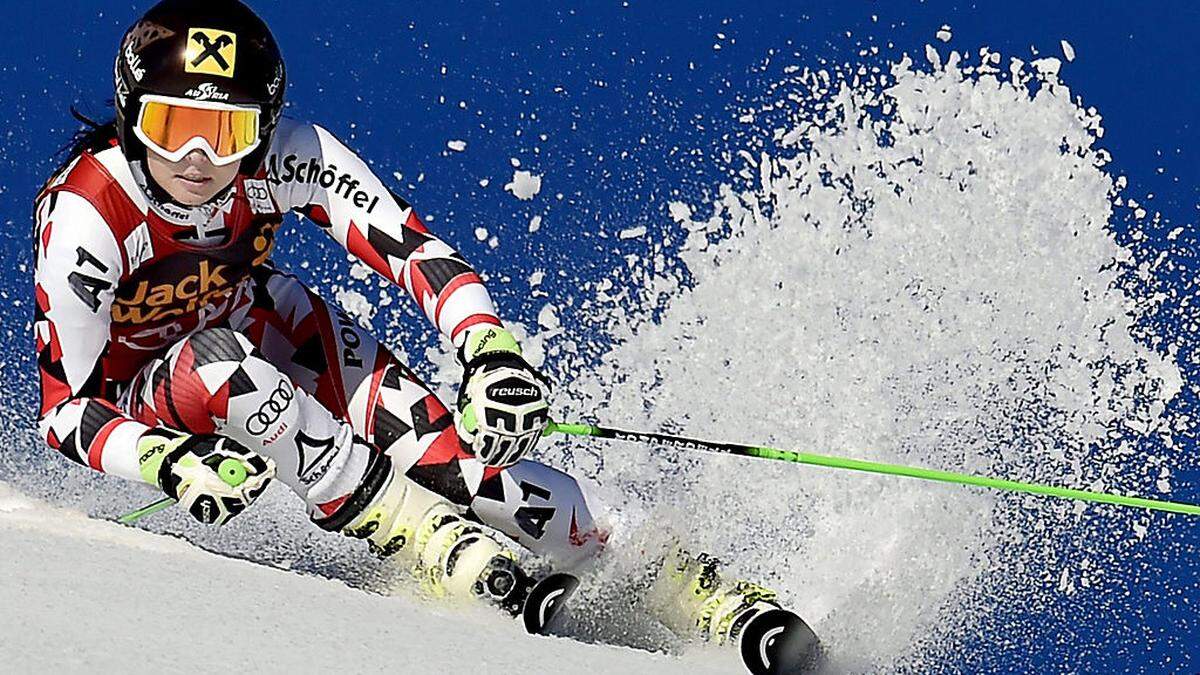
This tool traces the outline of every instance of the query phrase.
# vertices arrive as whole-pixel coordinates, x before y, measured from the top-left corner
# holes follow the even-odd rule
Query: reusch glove
[[[233,440],[219,436],[186,434],[163,428],[145,433],[138,445],[141,474],[144,480],[159,487],[170,497],[177,500],[192,516],[203,523],[221,525],[243,511],[262,493],[276,472],[273,460],[259,456]]]
[[[550,382],[523,359],[520,349],[511,333],[501,327],[485,326],[471,331],[459,351],[459,360],[464,364],[464,375],[457,402],[455,418],[456,429],[463,442],[483,464],[493,467],[505,467],[515,463],[536,447],[549,421],[547,398]]]

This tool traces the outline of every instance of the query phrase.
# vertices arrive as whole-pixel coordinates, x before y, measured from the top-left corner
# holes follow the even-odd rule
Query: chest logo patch
[[[142,263],[153,258],[154,252],[149,229],[146,222],[142,223],[128,234],[123,243],[131,272],[139,268]]]
[[[266,180],[260,179],[246,179],[243,183],[246,196],[254,213],[261,214],[272,214],[278,212],[273,200]]]
[[[120,289],[111,308],[113,322],[120,324],[144,324],[194,314],[207,306],[216,306],[232,295],[237,280],[228,265],[201,260],[194,272],[171,279],[163,279],[164,283],[153,283],[143,279],[130,289]]]
[[[233,78],[236,62],[236,34],[230,32],[206,28],[190,28],[188,36],[187,47],[185,53],[185,72],[212,75]]]

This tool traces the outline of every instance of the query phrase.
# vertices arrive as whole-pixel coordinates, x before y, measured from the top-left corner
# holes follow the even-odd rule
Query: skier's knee
[[[184,423],[183,430],[195,433],[212,433],[219,427],[223,434],[258,452],[263,444],[262,437],[269,435],[283,424],[290,426],[297,414],[290,403],[295,397],[294,385],[277,367],[261,358],[247,337],[229,328],[209,328],[176,342],[139,388],[142,403],[154,411],[159,419]],[[159,409],[159,386],[166,387],[172,407],[170,411]],[[223,364],[230,367],[205,370],[205,366],[219,366]]]
[[[524,460],[504,470],[510,480],[503,480],[501,495],[482,490],[472,503],[472,509],[483,522],[502,531],[536,554],[548,558],[561,568],[576,568],[602,552],[609,535],[609,530],[598,521],[585,490],[572,476],[546,465],[529,460]]]

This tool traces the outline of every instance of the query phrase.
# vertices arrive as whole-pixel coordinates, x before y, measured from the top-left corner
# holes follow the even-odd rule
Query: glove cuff
[[[195,442],[192,435],[161,427],[153,429],[142,436],[138,442],[138,453],[140,474],[144,481],[161,489],[173,498],[177,498],[169,488],[171,481],[166,480],[172,462]]]
[[[520,347],[512,333],[503,327],[490,325],[485,325],[469,330],[463,343],[458,350],[459,361],[465,366],[469,366],[480,357],[491,354],[508,354],[520,357],[522,352]]]

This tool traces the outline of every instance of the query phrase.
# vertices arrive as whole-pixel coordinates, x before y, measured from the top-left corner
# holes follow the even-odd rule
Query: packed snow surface
[[[567,639],[525,635],[516,622],[485,609],[448,607],[410,597],[387,597],[349,588],[339,581],[300,575],[206,552],[178,538],[139,531],[26,498],[0,482],[0,574],[7,581],[0,585],[0,633],[0,657],[7,672],[237,672],[542,673],[570,673],[583,660],[598,672],[675,673],[685,667],[696,673],[728,673],[731,654],[696,655],[687,662],[627,648],[581,644]]]

